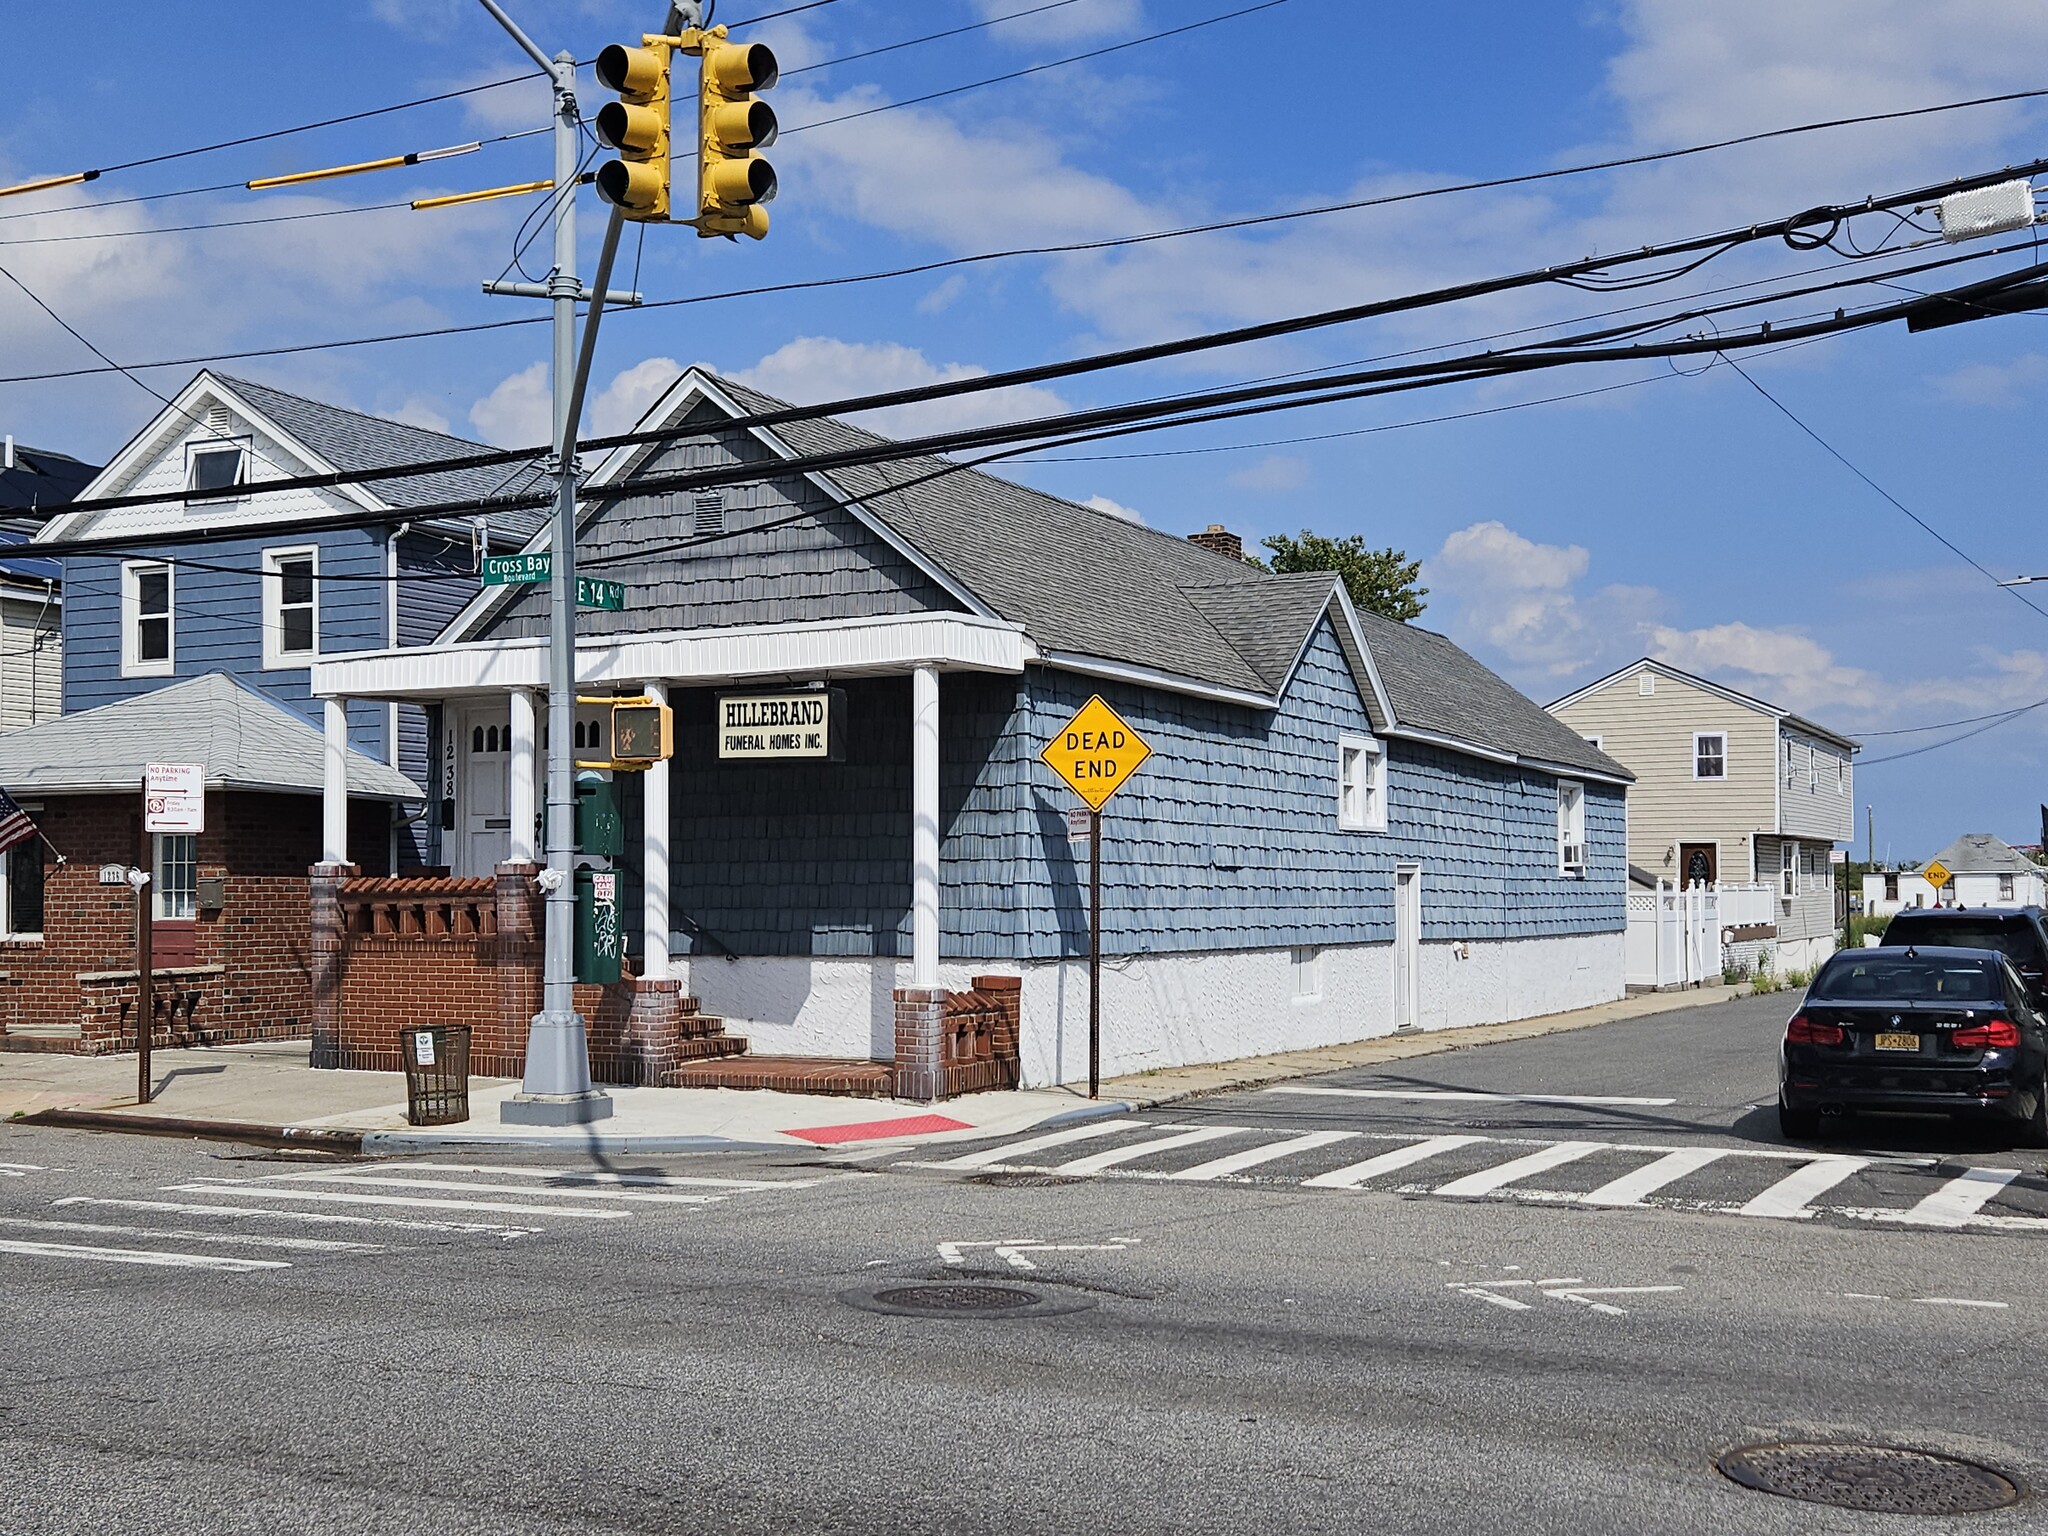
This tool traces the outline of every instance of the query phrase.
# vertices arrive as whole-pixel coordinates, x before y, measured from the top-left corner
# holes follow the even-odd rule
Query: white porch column
[[[508,799],[510,830],[508,861],[535,863],[535,835],[537,822],[536,727],[536,702],[533,690],[518,687],[510,692],[510,749]]]
[[[936,666],[921,665],[913,672],[913,826],[912,849],[913,881],[913,961],[911,987],[922,989],[936,988],[939,983],[939,675]]]
[[[643,952],[642,977],[651,981],[670,977],[670,840],[672,833],[670,814],[670,762],[666,759],[651,764],[643,773]],[[655,704],[664,705],[669,702],[666,682],[650,681],[643,684],[643,694]]]
[[[346,771],[348,726],[345,699],[330,697],[324,701],[323,816],[322,861],[330,865],[347,863],[348,801]]]

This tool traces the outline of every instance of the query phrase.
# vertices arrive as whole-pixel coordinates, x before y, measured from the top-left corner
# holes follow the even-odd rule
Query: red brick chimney
[[[1239,560],[1244,560],[1242,539],[1219,524],[1210,524],[1203,532],[1187,536],[1190,542],[1220,555]]]

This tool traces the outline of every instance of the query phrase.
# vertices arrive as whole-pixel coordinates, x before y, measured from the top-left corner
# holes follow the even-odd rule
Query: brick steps
[[[663,1086],[701,1088],[716,1087],[875,1098],[890,1096],[892,1073],[891,1063],[865,1060],[745,1054],[724,1059],[689,1062],[664,1074]]]

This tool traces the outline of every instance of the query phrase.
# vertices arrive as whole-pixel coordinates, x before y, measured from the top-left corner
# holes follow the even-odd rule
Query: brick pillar
[[[898,1099],[928,1103],[940,1098],[942,1082],[941,1039],[948,992],[942,988],[895,989],[895,1039],[891,1093]]]
[[[679,1062],[682,1025],[685,1014],[695,1012],[694,999],[685,999],[682,991],[684,984],[680,977],[636,978],[629,983],[632,993],[622,1046],[634,1082],[647,1086],[660,1085],[664,1073]]]
[[[536,864],[514,861],[494,865],[497,945],[493,961],[497,974],[497,1008],[492,1048],[523,1058],[530,1020],[539,1009],[542,942],[537,909]]]
[[[345,863],[319,863],[309,869],[310,932],[309,941],[309,974],[311,998],[311,1036],[310,1065],[318,1069],[338,1066],[345,942],[345,921],[339,895],[343,884],[358,873],[357,866]]]
[[[989,997],[1001,1012],[1002,1024],[993,1031],[992,1053],[1000,1068],[1001,1082],[1014,1089],[1021,1082],[1021,977],[991,975],[972,977],[972,989]]]

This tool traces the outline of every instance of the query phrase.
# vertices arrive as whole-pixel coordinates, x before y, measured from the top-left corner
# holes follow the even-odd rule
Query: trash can
[[[399,1047],[407,1084],[407,1119],[414,1127],[463,1123],[470,1118],[468,1095],[470,1029],[466,1024],[409,1029],[399,1032]]]

